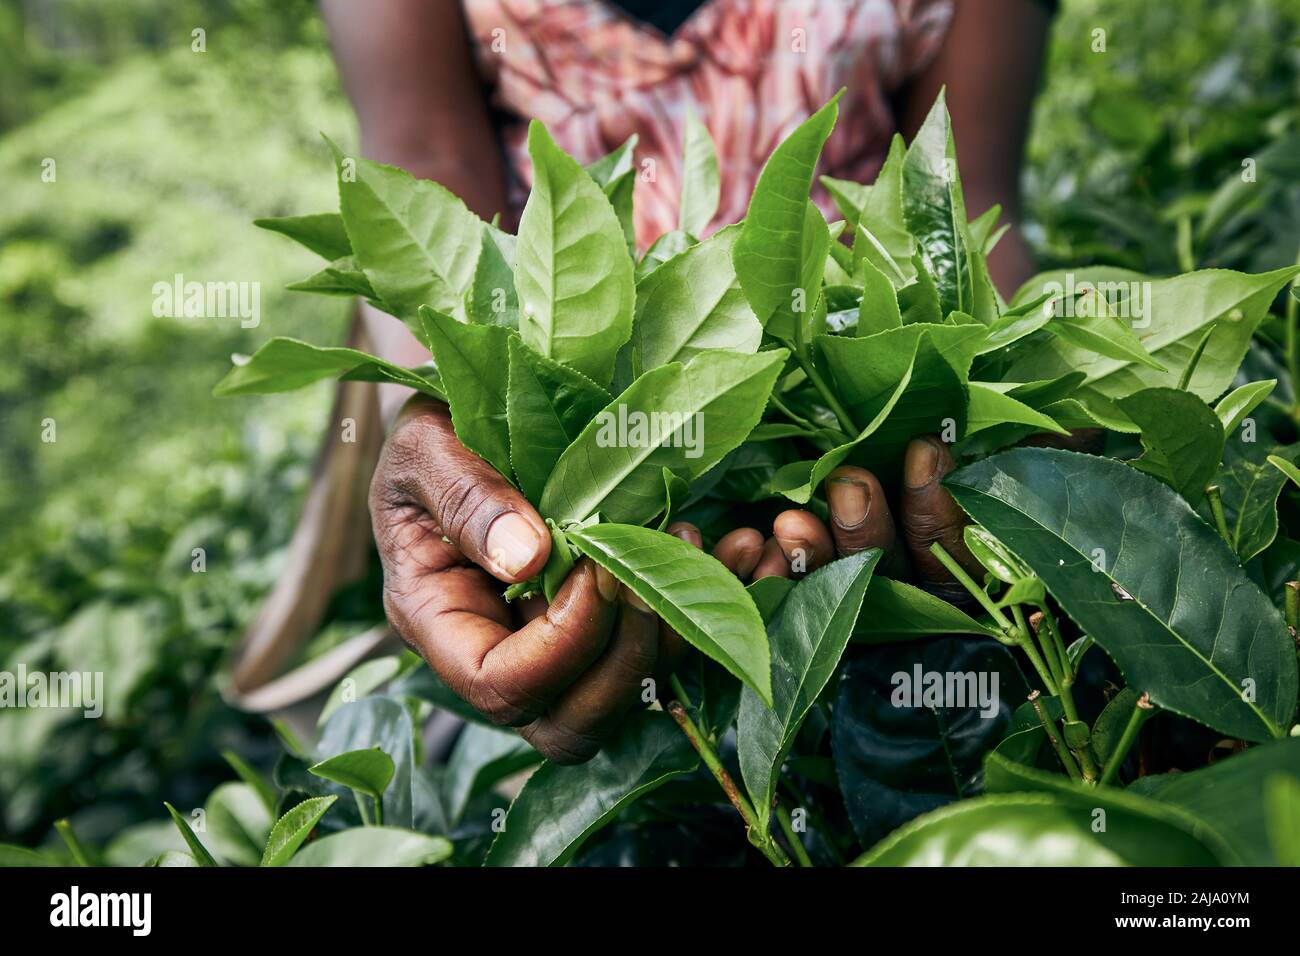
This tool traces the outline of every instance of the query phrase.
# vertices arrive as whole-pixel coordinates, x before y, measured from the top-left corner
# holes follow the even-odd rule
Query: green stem
[[[1041,613],[1034,613],[1027,622],[1022,609],[1018,604],[1011,608],[1018,628],[1026,636],[1037,640],[1039,649],[1051,677],[1058,687],[1063,683],[1066,675],[1063,663],[1050,640],[1050,636],[1042,632]]]
[[[1284,588],[1285,606],[1285,619],[1288,627],[1295,631],[1297,627],[1297,621],[1300,616],[1300,581],[1287,581]]]
[[[994,603],[989,596],[937,541],[931,544],[930,551],[972,596],[994,620],[1007,637],[1015,641],[1014,628],[1012,623]]]
[[[382,797],[377,796],[373,798],[374,808],[374,817],[376,826],[383,826],[383,814]]]
[[[68,848],[77,866],[82,867],[93,867],[88,853],[77,837],[68,819],[62,819],[55,822],[54,827]]]
[[[353,790],[354,798],[364,826],[368,826],[372,825],[364,798],[359,791]]]
[[[1081,774],[1070,752],[1064,745],[1057,734],[1054,724],[1047,714],[1041,703],[1039,692],[1035,690],[1030,694],[1029,699],[1062,765],[1071,779],[1077,781],[1081,781]]]
[[[1177,389],[1181,391],[1187,390],[1195,371],[1216,328],[1215,324],[1211,325],[1202,336],[1192,355],[1186,364],[1180,378]]]
[[[1042,680],[1049,694],[1055,696],[1059,694],[1058,683],[1051,668],[1047,665],[1039,653],[1028,625],[1019,606],[1013,605],[1012,610],[1016,620],[1015,634],[1017,643],[1029,659]]]
[[[1192,245],[1192,233],[1190,216],[1186,214],[1178,215],[1176,226],[1177,230],[1176,249],[1180,272],[1184,273],[1196,271],[1195,258]]]
[[[1040,606],[1039,610],[1043,617],[1043,621],[1049,632],[1050,639],[1063,666],[1066,677],[1072,681],[1076,674],[1073,664],[1070,659],[1068,650],[1053,615],[1046,606]]]
[[[770,399],[773,406],[795,424],[812,432],[817,431],[817,426],[807,419],[799,415],[787,406],[784,402],[777,394],[773,393]]]
[[[1126,758],[1144,723],[1155,712],[1147,694],[1143,693],[1138,700],[1121,736],[1105,765],[1100,781],[1103,786],[1109,784],[1115,779],[1121,766]]]
[[[818,391],[823,399],[839,421],[841,428],[848,436],[853,437],[857,436],[860,430],[855,424],[851,416],[825,382],[815,367],[810,357],[796,352],[796,359],[810,381]]]
[[[761,851],[774,866],[790,866],[790,860],[770,836],[763,834],[753,807],[735,784],[714,749],[692,720],[680,700],[674,699],[667,706],[668,711],[715,778],[732,804],[745,822],[749,841]]]
[[[776,814],[782,830],[793,852],[800,867],[812,867],[813,864],[805,848],[795,832],[789,811],[782,805],[777,805]]]
[[[1217,530],[1232,550],[1236,550],[1234,539],[1232,534],[1228,528],[1222,500],[1220,488],[1216,485],[1209,485],[1205,491]]]

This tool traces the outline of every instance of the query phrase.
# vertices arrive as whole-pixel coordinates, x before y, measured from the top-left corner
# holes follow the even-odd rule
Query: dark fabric
[[[704,4],[705,0],[612,0],[614,6],[622,10],[630,16],[655,27],[665,34],[670,35],[688,19],[692,13]]]

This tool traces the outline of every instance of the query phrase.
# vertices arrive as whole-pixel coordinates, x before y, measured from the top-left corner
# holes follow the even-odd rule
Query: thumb
[[[413,498],[436,522],[440,530],[465,557],[507,584],[526,580],[539,572],[548,560],[552,541],[547,526],[522,494],[492,466],[462,445],[456,436],[445,404],[424,398],[411,401],[402,412],[385,446],[375,481],[383,477],[397,491]]]

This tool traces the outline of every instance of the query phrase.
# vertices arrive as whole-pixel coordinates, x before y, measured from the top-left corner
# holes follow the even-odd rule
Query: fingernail
[[[613,602],[619,592],[619,582],[609,571],[602,567],[596,566],[596,582],[598,591],[603,599],[607,602]]]
[[[535,558],[541,544],[541,539],[531,523],[517,512],[505,512],[494,519],[490,525],[485,540],[486,556],[500,571],[509,576],[519,575]]]
[[[762,547],[748,547],[738,550],[735,560],[736,566],[735,572],[742,580],[750,576],[757,565],[762,556]]]
[[[643,614],[651,614],[653,613],[649,605],[645,602],[633,591],[629,588],[624,587],[622,593],[625,602]]]
[[[668,533],[698,548],[702,548],[703,544],[701,533],[694,527],[685,523],[672,525],[667,529]]]
[[[840,478],[830,480],[827,492],[831,513],[836,523],[843,528],[856,528],[864,522],[870,510],[871,498],[870,489],[863,483],[847,479]]]
[[[910,488],[918,489],[926,486],[934,480],[940,468],[940,450],[932,438],[924,438],[912,443],[908,450],[905,463],[905,481]]]

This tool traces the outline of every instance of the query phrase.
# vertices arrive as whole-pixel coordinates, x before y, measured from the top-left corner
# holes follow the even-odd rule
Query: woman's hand
[[[545,524],[515,487],[457,440],[445,404],[419,396],[406,403],[391,429],[370,487],[370,506],[375,538],[384,571],[384,607],[390,623],[401,638],[425,659],[447,686],[495,723],[513,726],[547,758],[560,763],[578,763],[593,757],[601,741],[628,711],[644,702],[645,682],[658,667],[671,669],[683,645],[647,607],[603,569],[584,559],[577,564],[549,607],[540,598],[511,606],[501,597],[502,583],[525,581],[543,569],[552,543]]]

